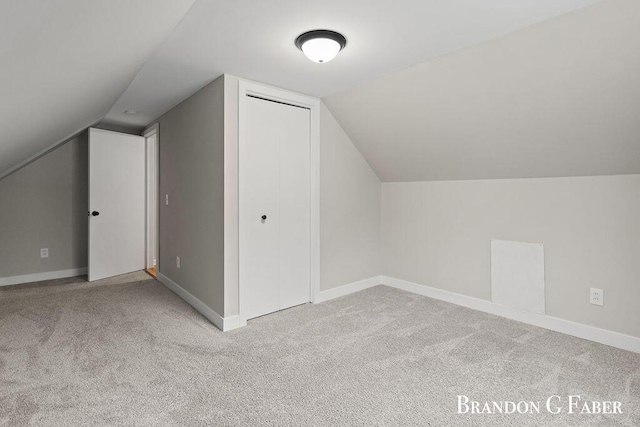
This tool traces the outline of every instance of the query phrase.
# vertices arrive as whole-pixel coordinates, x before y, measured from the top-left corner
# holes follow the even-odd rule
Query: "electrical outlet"
[[[177,256],[176,259],[176,266],[179,270],[181,267],[181,261],[179,256]]]
[[[596,305],[603,306],[604,292],[602,289],[592,288],[590,290],[590,303]]]
[[[47,248],[41,248],[40,251],[40,258],[48,258],[49,256],[49,249]]]
[[[165,205],[169,205],[169,194],[166,194],[165,197]]]

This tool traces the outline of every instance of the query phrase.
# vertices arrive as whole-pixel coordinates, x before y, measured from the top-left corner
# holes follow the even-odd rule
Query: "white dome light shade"
[[[310,40],[304,43],[301,48],[307,58],[314,62],[321,63],[328,62],[335,58],[341,49],[340,44],[334,40],[322,38]]]
[[[301,35],[296,39],[295,43],[298,48],[303,51],[307,58],[317,63],[323,63],[331,61],[346,45],[346,38],[339,33],[328,30],[314,30]]]

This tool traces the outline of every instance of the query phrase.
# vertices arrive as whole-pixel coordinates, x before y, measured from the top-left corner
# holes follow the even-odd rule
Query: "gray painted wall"
[[[640,285],[640,175],[621,176],[398,183],[383,183],[382,188],[382,233],[385,275],[485,300],[490,300],[490,239],[543,243],[545,251],[546,303],[548,315],[609,330],[640,337]],[[601,288],[605,290],[604,308],[589,304],[589,287]]]
[[[342,129],[325,105],[321,103],[320,122],[320,181],[321,213],[320,224],[321,278],[320,289],[325,290],[376,276],[382,275],[380,247],[381,243],[381,184],[379,179]]]
[[[0,181],[0,278],[81,268],[87,267],[87,230],[88,172],[87,134],[84,133]],[[49,258],[40,259],[40,248],[49,248]]]
[[[219,78],[159,118],[160,161],[159,258],[159,271],[218,313],[224,315],[224,130],[224,88],[223,79]],[[176,268],[176,256],[181,257],[181,269]],[[165,205],[165,194],[169,194],[169,206]]]

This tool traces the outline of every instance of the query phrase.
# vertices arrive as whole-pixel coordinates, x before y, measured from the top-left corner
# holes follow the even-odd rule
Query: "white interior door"
[[[88,277],[89,281],[100,279],[143,269],[145,265],[145,141],[143,137],[95,129],[89,129],[89,220]]]
[[[240,144],[240,167],[239,196],[240,230],[239,243],[242,316],[249,319],[310,301],[310,111],[306,109],[247,96],[244,128],[246,133]]]

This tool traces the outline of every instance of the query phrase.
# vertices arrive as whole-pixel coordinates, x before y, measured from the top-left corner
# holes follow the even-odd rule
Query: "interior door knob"
[[[266,215],[262,215],[261,219],[263,220],[263,221],[267,219],[267,216]]]
[[[97,211],[92,211],[91,215],[94,216],[98,216],[99,214],[99,212]]]

